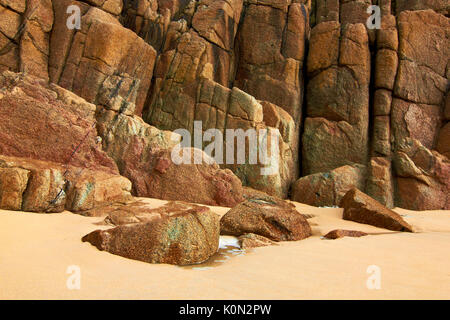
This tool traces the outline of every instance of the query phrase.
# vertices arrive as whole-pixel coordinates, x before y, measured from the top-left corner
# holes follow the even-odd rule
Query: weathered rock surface
[[[357,164],[368,168],[366,187],[357,186],[387,206],[428,209],[446,208],[448,179],[444,158],[448,160],[449,83],[450,25],[448,0],[344,0],[287,1],[273,0],[191,0],[0,0],[0,71],[25,72],[25,79],[0,82],[0,154],[64,163],[82,139],[87,138],[70,162],[77,167],[122,174],[132,181],[134,194],[162,197],[161,192],[167,185],[154,178],[153,167],[166,171],[167,160],[155,165],[154,158],[174,147],[167,130],[185,129],[194,137],[194,121],[202,121],[202,134],[217,127],[225,140],[228,129],[276,131],[278,166],[268,175],[267,164],[249,162],[229,164],[217,161],[221,168],[231,169],[244,185],[284,198],[289,196],[298,178],[310,179],[318,174],[330,172],[347,165]],[[193,175],[199,185],[197,189],[211,187],[213,191],[194,193],[191,188],[175,189],[168,199],[180,199],[211,204],[231,205],[240,196],[230,195],[230,188],[215,185],[200,175]],[[404,150],[407,139],[416,139],[432,156],[434,165],[426,165]],[[367,27],[368,8],[372,3],[381,7],[381,30]],[[187,167],[181,166],[180,179],[169,169],[165,179],[182,187],[192,182],[186,176]],[[333,186],[324,183],[320,190],[330,195],[329,203],[336,203]],[[8,198],[21,191],[19,172],[10,176],[17,188]],[[248,150],[265,151],[259,146],[252,146],[246,137],[244,144]],[[227,189],[222,203],[213,199]],[[19,203],[17,199],[5,201],[16,207]],[[204,141],[195,147],[206,148],[209,141]],[[40,78],[39,83],[31,81],[29,75]],[[77,26],[77,7],[82,18]],[[66,91],[48,82],[57,84],[73,92]],[[152,188],[148,183],[158,181]]]
[[[291,200],[318,207],[339,205],[340,201],[350,189],[355,188],[362,189],[365,187],[366,175],[366,168],[361,165],[348,165],[323,173],[318,173],[300,178],[292,186]]]
[[[176,149],[181,137],[168,131],[162,131],[145,123],[138,117],[119,114],[113,111],[103,109],[98,112],[99,132],[103,139],[104,150],[117,162],[121,174],[133,181],[133,194],[140,197],[149,197],[167,200],[176,200],[206,204],[232,207],[243,200],[242,195],[242,182],[229,170],[220,169],[215,162],[199,149]],[[183,153],[191,157],[190,161],[182,162]],[[175,158],[179,159],[174,163]]]
[[[115,203],[125,203],[132,200],[130,193],[131,189],[131,182],[122,176],[101,171],[63,165],[52,162],[12,157],[0,156],[0,209],[36,212],[61,212],[65,210],[76,212],[89,210]]]
[[[96,141],[97,134],[95,126],[95,106],[70,92],[54,85],[49,85],[44,81],[36,77],[5,71],[0,77],[0,154],[4,155],[49,161],[118,174],[117,166]]]
[[[375,157],[370,160],[368,176],[366,184],[366,193],[373,198],[382,204],[389,208],[394,208],[394,184],[391,163],[387,158],[379,157]]]
[[[368,234],[364,232],[351,230],[336,229],[329,232],[325,235],[324,234],[324,238],[329,239],[339,239],[345,237],[358,237],[367,236]]]
[[[253,198],[237,205],[225,214],[220,221],[221,229],[221,234],[239,236],[248,233],[253,233],[270,239],[276,241],[292,241],[301,240],[311,236],[311,228],[306,220],[295,208],[292,204],[277,198],[266,196],[267,197]]]
[[[310,78],[307,90],[307,116],[302,140],[303,146],[303,174],[308,175],[320,172],[325,172],[347,164],[355,163],[366,164],[368,152],[369,98],[370,63],[370,54],[367,31],[363,24],[349,24],[341,25],[335,21],[319,23],[311,32],[310,47],[307,64],[307,71]]]
[[[56,32],[52,34],[51,44],[52,50],[55,54],[50,56],[51,81],[73,92],[94,104],[100,104],[104,101],[99,100],[99,93],[103,90],[112,90],[109,94],[110,99],[118,95],[120,100],[136,104],[134,113],[141,115],[147,95],[153,73],[153,69],[156,58],[156,51],[142,39],[130,30],[123,27],[116,18],[102,10],[93,7],[87,8],[83,5],[84,11],[81,21],[81,29],[67,30],[65,18],[65,11],[71,0],[63,0],[55,8],[55,15],[62,17],[55,24]],[[135,96],[135,103],[130,101],[128,95]]]
[[[97,230],[83,237],[82,241],[91,243],[100,250],[128,258],[151,263],[161,263],[183,265],[195,264],[205,261],[218,250],[219,242],[219,217],[208,208],[200,206],[176,215],[162,217],[148,222],[124,225],[108,230]]]
[[[406,139],[399,147],[394,159],[394,166],[397,177],[397,206],[408,209],[415,210],[438,210],[442,209],[446,210],[450,210],[450,160],[444,156],[435,151],[431,151],[422,145],[418,140]]]
[[[355,188],[347,193],[342,200],[340,206],[344,208],[343,219],[365,224],[369,224],[378,227],[396,231],[402,231],[413,232],[412,228],[408,223],[404,221],[402,217],[393,211],[387,208],[372,198]]]

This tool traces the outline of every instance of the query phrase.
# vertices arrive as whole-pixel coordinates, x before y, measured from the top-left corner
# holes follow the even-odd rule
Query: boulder
[[[404,221],[402,217],[393,211],[387,208],[377,201],[355,188],[347,192],[342,200],[340,205],[344,210],[343,219],[370,225],[395,231],[400,231],[413,232],[412,228],[408,223]]]
[[[147,222],[123,225],[107,230],[97,230],[83,237],[81,241],[90,243],[100,250],[131,259],[152,263],[160,263],[182,265],[197,264],[205,261],[217,252],[219,244],[219,217],[208,208],[200,206],[173,216],[166,216]]]
[[[232,207],[242,201],[242,182],[229,170],[220,168],[215,162],[199,149],[188,149],[180,148],[178,154],[174,147],[180,147],[179,143],[181,139],[179,135],[160,130],[143,122],[139,117],[120,114],[110,110],[103,109],[98,111],[99,133],[103,139],[104,150],[117,162],[121,174],[133,182],[133,194],[140,197],[149,197],[167,200],[176,200],[206,204]],[[177,162],[183,158],[183,153],[192,157],[189,162]],[[175,164],[173,155],[180,157]],[[199,158],[198,164],[193,162]]]
[[[76,212],[90,210],[115,203],[125,203],[133,200],[130,194],[131,188],[131,182],[118,174],[112,174],[102,171],[63,165],[53,162],[13,157],[0,156],[0,209],[15,210],[31,212],[61,212],[65,210]]]
[[[221,234],[239,236],[248,233],[253,233],[270,239],[274,241],[292,241],[301,240],[311,236],[311,229],[306,219],[295,209],[294,205],[280,199],[268,196],[264,196],[257,198],[253,198],[239,204],[226,213],[222,218],[220,222],[221,228]]]
[[[292,185],[291,199],[294,201],[318,207],[331,206],[337,206],[348,191],[353,188],[363,189],[365,185],[366,170],[365,166],[354,164],[356,165],[348,165],[323,173],[318,173],[300,178]]]

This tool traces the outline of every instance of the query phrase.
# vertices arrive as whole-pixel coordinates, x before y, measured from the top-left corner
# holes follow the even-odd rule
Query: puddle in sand
[[[196,265],[187,266],[183,267],[194,270],[208,270],[218,266],[226,262],[231,258],[244,255],[246,251],[240,248],[237,238],[229,236],[220,236],[219,248],[218,252],[211,257],[211,258],[204,262]]]

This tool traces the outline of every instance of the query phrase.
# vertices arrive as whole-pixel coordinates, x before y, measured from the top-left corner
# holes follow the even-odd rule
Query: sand
[[[316,208],[296,203],[299,212],[315,216],[309,220],[313,230],[313,237],[297,242],[284,242],[277,246],[258,248],[230,258],[222,263],[212,263],[194,268],[165,265],[154,265],[131,260],[100,251],[89,244],[80,242],[81,237],[93,230],[107,227],[96,224],[103,218],[89,218],[67,212],[59,214],[40,214],[5,211],[0,211],[0,299],[450,299],[450,211],[414,212],[400,209],[396,209],[419,233],[395,233],[387,230],[342,220],[342,210],[335,208]],[[345,238],[337,240],[323,240],[321,236],[337,227],[368,232],[369,236],[358,238]],[[81,274],[80,290],[69,290],[66,283],[71,275],[66,272],[71,265],[79,266]],[[380,268],[380,289],[368,289],[366,282],[371,275],[366,271],[371,264]],[[158,207],[166,202],[158,200],[146,200]],[[223,214],[229,209],[213,207],[214,212]]]

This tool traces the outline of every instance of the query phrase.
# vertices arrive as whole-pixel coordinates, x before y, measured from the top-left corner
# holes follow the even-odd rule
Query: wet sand
[[[258,248],[245,252],[233,247],[226,248],[207,263],[198,266],[182,267],[167,265],[153,265],[124,258],[100,251],[88,243],[81,243],[81,237],[94,230],[109,227],[96,224],[103,218],[90,218],[66,212],[59,214],[40,214],[5,211],[0,211],[0,299],[450,299],[450,211],[438,211],[418,212],[396,209],[419,233],[393,233],[387,230],[342,220],[342,210],[335,208],[316,208],[300,204],[295,204],[301,213],[313,216],[309,220],[313,230],[313,236],[303,241],[281,243],[277,246]],[[320,237],[337,227],[371,233],[366,237],[325,240]],[[66,283],[70,276],[67,272],[68,267],[74,265],[79,266],[81,271],[81,290],[68,290]],[[366,284],[368,278],[367,267],[377,265],[381,271],[381,289],[369,290]],[[163,205],[166,201],[146,200],[157,206]],[[229,209],[212,207],[219,214],[223,214]]]

